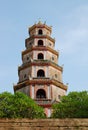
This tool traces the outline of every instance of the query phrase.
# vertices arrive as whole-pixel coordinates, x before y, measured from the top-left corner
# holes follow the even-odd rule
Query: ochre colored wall
[[[88,119],[73,119],[69,118],[71,119],[32,119],[34,120],[26,119],[0,119],[0,130],[88,130]]]

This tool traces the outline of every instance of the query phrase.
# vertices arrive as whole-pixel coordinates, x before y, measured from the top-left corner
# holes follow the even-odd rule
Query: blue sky
[[[64,84],[69,83],[68,88],[68,92],[73,91],[79,91],[88,90],[88,37],[88,0],[0,0],[0,93],[4,91],[8,91],[13,93],[13,82],[15,85],[18,81],[18,65],[21,65],[22,61],[21,60],[21,51],[25,49],[25,40],[28,36],[28,27],[32,26],[36,22],[38,22],[40,17],[42,22],[46,22],[47,25],[52,26],[52,37],[56,39],[56,45],[54,49],[59,50],[60,54],[58,64],[59,62],[59,66],[64,64],[63,79]]]

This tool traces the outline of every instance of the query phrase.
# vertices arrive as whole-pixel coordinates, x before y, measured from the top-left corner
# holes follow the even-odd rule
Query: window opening
[[[52,57],[52,60],[54,60],[54,57]]]
[[[43,70],[38,70],[37,75],[37,77],[45,77],[45,74]]]
[[[44,57],[42,53],[39,53],[38,55],[38,59],[44,59]]]
[[[55,74],[55,78],[57,78],[57,74]]]
[[[61,97],[62,96],[58,95],[58,99],[61,99]]]
[[[36,94],[36,98],[46,98],[46,94],[44,90],[43,89],[39,89]]]
[[[27,57],[27,60],[29,60],[29,57]]]
[[[43,41],[42,40],[38,40],[38,46],[43,46]]]
[[[27,75],[25,73],[24,77],[25,79]]]
[[[41,29],[39,29],[38,32],[39,35],[42,35],[43,33]]]

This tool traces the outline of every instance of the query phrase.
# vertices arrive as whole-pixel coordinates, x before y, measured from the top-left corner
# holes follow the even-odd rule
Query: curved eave
[[[66,91],[67,91],[67,89],[68,87],[62,83],[56,80],[52,79],[34,79],[30,80],[27,80],[23,82],[19,83],[16,85],[14,85],[14,91],[18,90],[27,86],[28,85],[34,85],[39,84],[37,85],[44,84],[48,84],[46,85],[52,84]]]
[[[27,86],[28,84],[28,80],[17,84],[13,86],[14,92],[18,90]]]
[[[52,84],[56,85],[54,86],[58,86],[58,87],[67,91],[68,86],[63,84],[63,83],[60,82],[54,79],[52,80]]]
[[[26,39],[25,38],[25,42],[27,42],[34,39],[35,38],[46,38],[54,43],[55,43],[55,39],[54,39],[47,35],[32,35],[32,36]]]
[[[46,79],[39,79],[41,80],[37,79],[35,80],[29,80],[30,85],[31,84],[35,84],[33,85],[38,84],[52,84],[62,89],[67,91],[67,89],[68,87],[62,83],[54,79],[50,79],[44,80]]]
[[[45,24],[43,24],[37,23],[39,24],[35,24],[29,28],[29,32],[36,28],[45,28],[51,32],[52,30],[53,29]]]
[[[39,51],[49,51],[58,56],[59,54],[57,51],[49,47],[41,46],[34,46],[36,47],[32,47],[26,50],[22,51],[22,58],[23,56],[24,55],[34,50]]]
[[[59,66],[56,64],[50,61],[44,61],[46,62],[42,61],[44,62],[41,61],[37,62],[39,61],[35,61],[27,63],[26,64],[18,67],[18,71],[19,71],[31,66],[42,66],[40,65],[45,66],[51,66],[62,72],[63,72],[63,67]]]

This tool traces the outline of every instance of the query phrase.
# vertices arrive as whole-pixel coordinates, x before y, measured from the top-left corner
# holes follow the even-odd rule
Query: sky
[[[72,91],[83,91],[87,90],[88,91],[88,42],[88,0],[0,0],[0,93],[7,91],[13,93],[14,93],[13,88],[13,84],[17,84],[18,80],[18,66],[22,64],[21,56],[21,52],[26,49],[25,48],[25,39],[29,37],[28,30],[29,27],[41,20],[43,24],[45,21],[48,26],[52,26],[52,37],[55,38],[55,49],[59,51],[60,55],[59,56],[58,64],[63,67],[63,83],[66,84],[68,83],[68,89],[67,93],[71,92]]]

